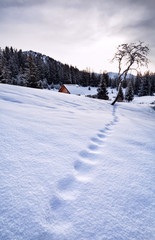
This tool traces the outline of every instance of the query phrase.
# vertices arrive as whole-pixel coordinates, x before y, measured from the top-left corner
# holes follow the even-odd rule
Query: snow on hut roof
[[[83,95],[96,94],[97,92],[96,88],[94,87],[90,87],[90,90],[88,89],[89,87],[83,87],[76,84],[64,84],[64,85],[68,90],[70,93],[70,94],[79,95]]]
[[[71,94],[80,95],[84,95],[84,92],[83,92],[81,87],[79,85],[75,84],[65,84],[65,86]]]

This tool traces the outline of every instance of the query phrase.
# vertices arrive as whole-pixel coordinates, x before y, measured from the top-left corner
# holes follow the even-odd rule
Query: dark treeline
[[[103,79],[104,78],[105,83],[106,87],[117,88],[118,84],[117,78],[110,78],[107,72],[102,73],[104,74],[97,74],[88,70],[81,71],[75,67],[63,64],[47,56],[32,51],[24,52],[21,50],[17,50],[10,47],[5,47],[5,49],[0,49],[0,83],[5,83],[10,84],[30,87],[37,88],[46,88],[50,89],[63,84],[77,84],[83,86],[91,86],[98,87]],[[153,95],[155,92],[155,73],[146,72],[144,75],[138,74],[137,77],[132,77],[132,75],[124,81],[122,87],[127,89],[127,95],[134,94],[141,96],[149,95]]]
[[[11,48],[7,47],[3,50],[0,49],[0,83],[6,83],[16,85],[26,86],[36,88],[47,88],[51,89],[54,85],[71,84],[77,84],[83,86],[95,86],[97,87],[100,81],[100,75],[93,72],[90,72],[86,70],[82,71],[78,70],[76,67],[70,66],[66,64],[63,64],[51,58],[41,54],[32,51],[24,52],[22,50],[16,51],[18,50]]]
[[[123,80],[122,87],[126,89],[126,94],[128,94],[132,92],[133,95],[144,96],[150,95],[151,97],[155,92],[155,73],[152,73],[148,71],[142,75],[141,73],[138,73],[137,76],[132,76],[132,75],[127,78],[128,79]],[[108,85],[106,86],[113,88],[117,88],[118,86],[118,80],[117,78],[111,79],[109,77],[108,81]],[[104,74],[103,75],[104,77]]]

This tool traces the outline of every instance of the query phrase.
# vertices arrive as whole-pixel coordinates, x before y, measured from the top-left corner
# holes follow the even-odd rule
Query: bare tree
[[[134,43],[127,44],[123,44],[119,45],[112,61],[115,61],[115,59],[118,63],[118,83],[119,81],[118,91],[117,95],[115,99],[112,103],[113,106],[116,102],[119,96],[119,94],[122,84],[123,80],[125,80],[129,71],[130,70],[134,69],[135,70],[143,66],[147,66],[149,62],[147,56],[149,52],[149,50],[148,46],[143,45],[143,42],[140,41],[138,44]]]

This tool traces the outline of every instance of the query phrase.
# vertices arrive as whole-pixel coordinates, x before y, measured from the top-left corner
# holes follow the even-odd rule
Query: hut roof
[[[63,84],[59,91],[60,92],[64,92],[77,95],[85,95],[84,91],[81,89],[83,88],[78,85],[74,84]]]

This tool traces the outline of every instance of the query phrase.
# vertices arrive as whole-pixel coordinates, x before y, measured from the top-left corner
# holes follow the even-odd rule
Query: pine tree
[[[24,73],[24,71],[22,67],[20,67],[20,70],[18,80],[18,84],[22,86],[25,86],[26,84],[26,77]]]
[[[21,66],[23,69],[24,69],[27,58],[27,54],[25,54],[21,51],[23,50],[19,50],[17,53],[17,58],[18,66],[19,70]]]
[[[141,73],[138,73],[135,79],[134,80],[134,94],[137,95],[139,94],[139,90],[142,77]]]
[[[132,81],[130,80],[126,89],[125,96],[125,100],[127,100],[129,102],[133,100],[134,98],[134,91]]]
[[[36,64],[35,64],[31,53],[30,53],[27,58],[26,67],[25,72],[26,84],[28,87],[37,88],[38,88],[38,82],[37,73],[37,69]]]
[[[139,96],[146,96],[150,95],[150,90],[151,88],[149,80],[146,76],[144,76],[141,82]]]
[[[15,55],[16,54],[12,55],[8,61],[8,68],[10,72],[10,77],[12,78],[16,78],[18,74],[19,71],[16,59],[15,60]]]
[[[11,84],[10,71],[9,72],[7,61],[5,57],[4,56],[3,52],[1,52],[0,57],[0,82],[3,83],[7,83]]]
[[[10,84],[11,83],[10,80],[10,75],[7,65],[3,65],[2,73],[1,80],[2,83],[6,83]]]
[[[116,88],[117,86],[117,78],[113,78],[112,80],[111,78],[111,88]]]
[[[108,94],[107,88],[106,87],[106,83],[104,77],[103,77],[101,81],[97,90],[98,94],[97,95],[98,99],[102,99],[107,100],[109,99]]]
[[[76,84],[76,79],[74,67],[70,66],[70,70],[71,78],[71,82],[72,84]]]
[[[9,47],[5,47],[5,49],[3,51],[3,55],[7,62],[10,58],[10,56],[11,56]]]
[[[88,86],[89,80],[89,73],[85,70],[83,71],[82,72],[81,76],[80,85],[82,85],[84,87]]]
[[[148,83],[148,95],[151,96],[153,95],[153,90],[152,81],[151,74],[149,71],[145,73],[144,78],[146,78],[146,80]]]
[[[100,83],[100,75],[93,72],[92,72],[90,76],[90,86],[95,87],[97,87]]]
[[[103,73],[103,77],[105,80],[107,88],[108,87],[110,86],[109,83],[109,76],[107,72],[105,70]]]
[[[71,77],[69,65],[65,64],[64,67],[64,72],[63,83],[67,84],[71,84]]]
[[[37,54],[34,60],[35,60],[35,63],[37,67],[38,78],[40,79],[44,79],[45,75],[44,70],[44,62],[42,58],[42,55],[41,54]]]
[[[40,81],[39,79],[37,88],[43,89],[43,84],[41,80]]]

